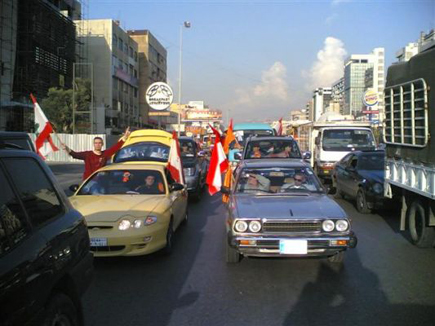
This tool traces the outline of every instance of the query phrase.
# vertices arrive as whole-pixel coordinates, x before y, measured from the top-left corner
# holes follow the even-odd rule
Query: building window
[[[136,68],[135,70],[134,68],[134,77],[137,78],[138,77],[137,72]]]
[[[137,98],[138,96],[138,92],[137,88],[134,88],[134,97]]]
[[[119,39],[118,45],[118,49],[122,51],[124,46],[123,40],[121,39]]]
[[[134,59],[136,63],[138,58],[137,52],[138,51],[134,51]]]
[[[116,35],[114,34],[113,33],[112,40],[112,48],[116,48],[118,45],[118,39]]]
[[[124,45],[124,53],[128,55],[128,46],[126,42]]]
[[[133,49],[130,45],[129,50],[129,55],[132,59],[133,57]]]

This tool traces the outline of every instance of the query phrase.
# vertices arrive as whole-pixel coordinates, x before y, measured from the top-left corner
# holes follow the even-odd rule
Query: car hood
[[[333,200],[324,194],[296,195],[285,194],[287,195],[236,195],[234,199],[238,217],[249,218],[260,218],[287,219],[291,218],[300,219],[335,218],[345,218],[346,215],[342,208]]]
[[[383,184],[384,180],[384,170],[358,170],[359,174],[364,178],[370,181],[377,182]]]
[[[153,211],[165,198],[164,196],[160,195],[103,195],[97,196],[90,195],[82,196],[74,196],[69,199],[76,210],[83,214],[88,222],[114,222],[118,220],[122,217],[128,215],[136,217],[142,217],[146,214]]]

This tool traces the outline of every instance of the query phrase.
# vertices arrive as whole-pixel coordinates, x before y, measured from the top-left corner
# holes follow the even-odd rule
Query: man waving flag
[[[282,116],[279,120],[277,128],[277,134],[278,136],[282,136],[283,131],[282,118],[283,120]]]
[[[50,123],[42,110],[33,94],[30,94],[30,96],[34,105],[35,127],[35,132],[36,136],[35,145],[37,153],[44,159],[50,153],[59,150],[54,144],[51,135],[54,131]]]
[[[215,142],[215,146],[214,146],[210,162],[209,170],[206,178],[206,182],[208,185],[209,194],[213,195],[221,190],[222,182],[222,175],[228,168],[228,162],[226,156],[224,152],[219,133],[216,130],[215,135],[216,135]]]
[[[182,165],[181,160],[180,150],[179,143],[176,132],[174,131],[172,137],[169,155],[168,160],[168,170],[169,170],[172,177],[175,181],[181,184],[184,184],[184,178]]]

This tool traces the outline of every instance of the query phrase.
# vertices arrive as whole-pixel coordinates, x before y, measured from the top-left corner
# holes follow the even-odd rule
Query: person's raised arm
[[[61,147],[72,157],[76,159],[85,160],[87,154],[85,153],[87,152],[76,152],[72,150],[67,146],[63,143],[61,143]]]
[[[127,128],[122,138],[114,145],[105,151],[104,152],[104,156],[106,157],[110,157],[114,154],[121,148],[124,143],[128,138],[131,133],[130,131],[130,127],[127,127]]]

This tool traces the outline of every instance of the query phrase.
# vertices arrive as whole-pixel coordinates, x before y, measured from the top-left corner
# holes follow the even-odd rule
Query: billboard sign
[[[161,111],[169,108],[173,101],[173,92],[170,86],[163,82],[155,82],[149,86],[146,92],[146,101],[151,108],[158,111]]]
[[[369,107],[376,106],[374,105],[378,104],[378,94],[373,90],[370,89],[366,91],[363,96],[363,102],[365,106]]]

